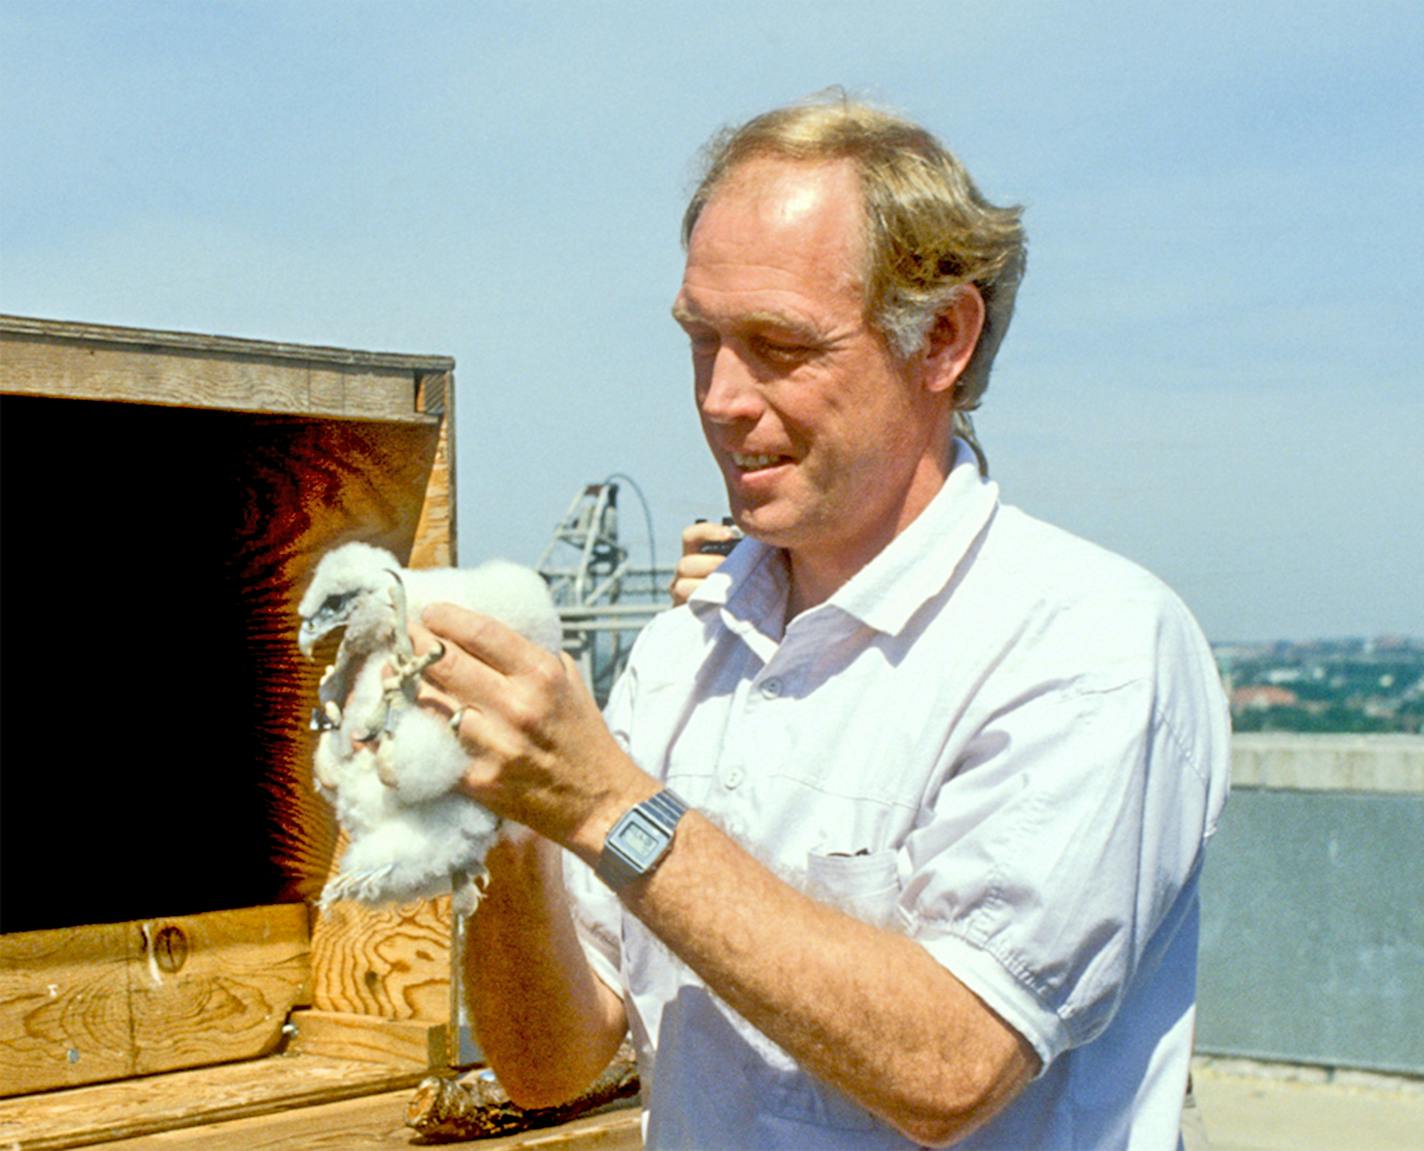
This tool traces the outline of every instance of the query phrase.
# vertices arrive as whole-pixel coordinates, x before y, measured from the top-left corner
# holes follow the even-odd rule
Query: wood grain
[[[327,877],[335,848],[335,828],[329,807],[315,796],[310,779],[315,740],[306,723],[317,694],[321,669],[334,653],[335,638],[310,662],[296,648],[298,605],[318,561],[330,549],[355,538],[387,549],[404,561],[411,551],[442,427],[268,417],[249,420],[241,450],[244,504],[223,584],[242,596],[243,650],[255,669],[255,686],[243,724],[252,731],[274,817],[274,855],[286,879],[280,898],[314,899]]]
[[[310,1001],[311,971],[306,909],[298,905],[278,905],[140,922],[131,934],[130,977],[134,1073],[141,1074],[250,1058],[275,1050],[288,1015],[297,1004]]]
[[[0,1147],[37,1151],[85,1145],[111,1139],[126,1139],[191,1126],[412,1087],[426,1072],[395,1069],[381,1064],[315,1056],[272,1056],[268,1058],[0,1101]]]
[[[0,935],[0,1095],[11,1095],[259,1055],[275,1049],[288,1014],[296,1004],[307,1001],[311,984],[306,910],[298,906],[276,906],[116,924]]]
[[[449,1017],[449,943],[452,924],[449,896],[390,908],[370,909],[351,903],[340,903],[314,923],[312,940],[314,977],[312,1004],[316,1010],[400,1020],[422,1020],[446,1024]]]
[[[290,1021],[293,1031],[287,1050],[294,1054],[311,1054],[381,1063],[394,1067],[437,1070],[446,1067],[447,1024],[416,1020],[390,1020],[371,1016],[313,1010],[293,1012]]]
[[[128,992],[129,925],[116,924],[0,935],[0,1096],[93,1082],[132,1074],[133,1065]],[[0,1147],[5,1136],[0,1128]]]
[[[455,426],[455,385],[453,372],[421,377],[417,397],[417,407],[431,415],[440,417],[441,423],[408,565],[416,568],[451,566],[458,564],[458,544],[456,514]]]
[[[223,352],[346,366],[394,368],[418,374],[448,372],[454,369],[454,360],[448,356],[407,354],[288,343],[199,333],[148,329],[0,314],[0,336],[25,336],[72,340],[84,340],[176,350],[196,354]]]
[[[408,1091],[401,1091],[205,1126],[105,1144],[108,1151],[384,1151],[418,1145],[412,1132],[400,1121]],[[460,1144],[489,1151],[641,1151],[641,1114],[633,1108],[586,1117],[559,1127]]]
[[[227,352],[192,353],[171,349],[0,334],[0,391],[22,394],[248,412],[330,416],[428,424],[434,419],[415,409],[415,379],[411,373],[392,368],[358,367],[321,368],[298,361],[268,359],[258,355]]]

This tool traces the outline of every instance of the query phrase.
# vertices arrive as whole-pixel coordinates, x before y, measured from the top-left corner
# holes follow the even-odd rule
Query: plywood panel
[[[274,360],[291,360],[329,365],[394,369],[415,374],[453,371],[454,361],[446,356],[416,355],[290,343],[189,332],[170,331],[6,315],[0,315],[0,338],[37,337],[157,348],[197,355],[229,352]]]
[[[0,1095],[11,1095],[259,1055],[275,1048],[290,1010],[308,1000],[311,984],[306,908],[294,905],[214,912],[193,916],[0,935]]]
[[[133,1053],[129,1032],[128,973],[129,942],[127,924],[41,931],[0,936],[0,1096],[116,1078],[132,1073]]]
[[[433,424],[440,415],[418,404],[421,379],[449,374],[455,364],[447,357],[411,356],[56,321],[0,315],[0,392],[84,399]]]
[[[376,1151],[417,1146],[401,1118],[409,1091],[401,1091],[156,1135],[104,1145],[111,1151]],[[461,1144],[482,1151],[638,1151],[642,1148],[640,1112],[628,1109],[582,1118],[562,1126]]]
[[[110,1139],[124,1139],[251,1115],[257,1115],[414,1086],[426,1072],[395,1069],[379,1064],[311,1056],[272,1056],[264,1059],[0,1101],[0,1147],[37,1151],[86,1145]]]
[[[395,1019],[446,1022],[449,1016],[449,944],[451,929],[450,898],[446,897],[383,909],[367,909],[353,903],[339,903],[313,926],[313,965],[315,976],[312,1004],[318,1010]]]
[[[317,699],[320,670],[335,652],[335,636],[316,661],[306,661],[297,650],[297,606],[318,561],[330,549],[353,538],[387,548],[402,559],[409,554],[436,451],[437,427],[273,418],[254,419],[243,449],[245,515],[228,566],[244,600],[244,645],[256,670],[257,685],[249,723],[258,747],[257,758],[269,768],[268,785],[287,837],[276,849],[283,871],[291,879],[280,897],[309,899],[318,896],[331,863],[335,830],[329,807],[313,794],[310,769],[316,741],[306,722]]]
[[[273,1051],[280,1040],[282,1027],[293,1007],[310,999],[311,973],[306,908],[298,904],[208,913],[194,916],[143,921],[131,935],[131,1003],[135,1074],[250,1058]]]
[[[458,542],[456,524],[456,491],[455,448],[453,436],[455,392],[453,374],[423,377],[417,400],[420,409],[442,418],[408,566],[418,568],[452,566],[458,564]]]
[[[414,409],[414,379],[407,373],[369,369],[336,369],[343,378],[339,408],[313,408],[308,365],[293,361],[271,362],[255,356],[226,354],[197,357],[164,349],[76,343],[13,337],[5,339],[3,389],[12,393],[267,413],[319,414],[409,422],[430,422]],[[331,389],[315,393],[323,399],[335,393]]]
[[[288,1050],[295,1054],[309,1054],[356,1059],[412,1069],[443,1069],[446,1065],[447,1028],[445,1024],[416,1020],[389,1020],[371,1016],[304,1009],[293,1014],[290,1021],[293,1031]]]

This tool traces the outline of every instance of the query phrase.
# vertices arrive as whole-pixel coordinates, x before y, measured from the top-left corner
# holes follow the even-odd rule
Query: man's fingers
[[[564,696],[567,660],[535,644],[493,620],[452,609],[458,613],[455,629],[461,638],[481,645],[475,652],[468,651],[454,638],[444,636],[445,654],[425,670],[424,679],[451,700],[451,712],[464,704],[480,729],[502,729],[529,734],[542,725]],[[442,638],[414,623],[410,629],[417,652],[426,650]],[[459,731],[468,735],[471,721],[467,718]],[[477,746],[489,743],[483,734],[473,741]],[[459,616],[467,616],[475,625],[469,628]]]
[[[422,679],[416,694],[415,703],[419,706],[442,715],[449,716],[466,707],[460,700],[434,686],[427,680]]]
[[[708,521],[688,525],[682,532],[682,549],[684,556],[696,554],[704,544],[732,540],[738,538],[739,534],[734,527]]]
[[[475,659],[504,674],[515,674],[535,668],[549,653],[499,620],[446,603],[436,603],[427,607],[422,614],[420,624],[412,624],[412,638],[418,639],[422,630],[436,637],[450,641]]]
[[[685,603],[701,582],[721,565],[725,557],[717,554],[705,554],[693,552],[684,555],[678,560],[669,591],[675,606]]]
[[[444,646],[444,654],[423,671],[421,693],[433,688],[439,698],[449,701],[452,709],[463,703],[498,697],[506,676],[491,663],[472,654],[458,641],[449,636],[439,637],[419,623],[411,623],[410,630],[416,652],[422,654],[430,650],[438,643]]]

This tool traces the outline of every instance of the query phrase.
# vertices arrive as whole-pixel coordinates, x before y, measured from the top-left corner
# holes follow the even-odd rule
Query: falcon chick
[[[450,724],[413,705],[421,672],[442,654],[439,647],[425,657],[415,657],[407,629],[407,615],[435,602],[452,603],[496,618],[552,652],[561,650],[562,628],[546,584],[536,572],[507,561],[494,560],[473,569],[403,569],[391,552],[354,541],[323,556],[300,604],[299,648],[310,658],[316,643],[331,631],[345,629],[335,660],[322,677],[312,728],[321,731],[314,760],[316,790],[331,803],[349,841],[337,874],[325,887],[320,902],[323,910],[343,898],[376,904],[431,897],[455,888],[456,910],[466,914],[478,900],[478,885],[469,881],[484,876],[483,859],[500,832],[499,818],[454,790],[468,761]]]

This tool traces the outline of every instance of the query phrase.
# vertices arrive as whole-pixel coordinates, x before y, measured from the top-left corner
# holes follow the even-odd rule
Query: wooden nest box
[[[320,670],[296,651],[297,603],[318,558],[351,538],[383,545],[413,567],[449,564],[455,555],[453,361],[0,316],[0,444],[3,547],[3,800],[0,821],[0,1145],[59,1147],[390,1088],[454,1060],[449,898],[373,914],[346,904],[318,920],[309,909],[337,848],[328,811],[311,793],[309,715]]]

